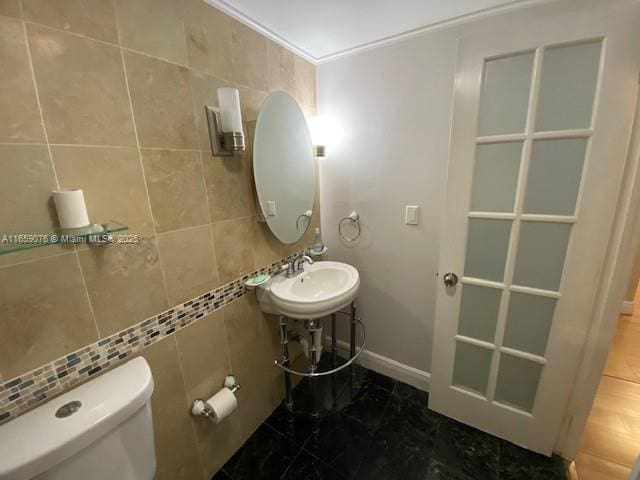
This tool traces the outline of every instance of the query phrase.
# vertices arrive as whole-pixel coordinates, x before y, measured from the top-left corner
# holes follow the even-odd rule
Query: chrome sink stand
[[[357,315],[357,306],[354,300],[350,306],[350,312],[337,311],[331,314],[331,351],[334,363],[334,369],[322,372],[317,371],[318,367],[318,361],[314,338],[314,333],[321,327],[318,319],[307,320],[306,327],[309,333],[309,352],[310,367],[308,372],[303,372],[292,369],[289,351],[290,332],[288,326],[288,318],[282,314],[279,319],[280,331],[281,357],[275,361],[275,365],[283,370],[285,381],[285,406],[291,411],[293,407],[292,380],[292,375],[307,377],[315,377],[332,375],[351,366],[364,350],[366,342],[366,333],[364,325]],[[337,367],[337,356],[338,352],[336,318],[337,314],[350,316],[350,337],[349,360]],[[356,344],[356,337],[358,324],[362,330],[362,345],[358,348]]]

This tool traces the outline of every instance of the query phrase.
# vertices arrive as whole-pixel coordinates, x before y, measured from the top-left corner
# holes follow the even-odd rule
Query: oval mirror
[[[270,94],[264,102],[257,118],[254,140],[253,162],[254,176],[258,199],[264,218],[274,235],[284,244],[291,244],[300,239],[310,224],[310,213],[313,209],[315,190],[315,168],[312,143],[309,130],[303,113],[296,100],[284,91],[277,91]]]

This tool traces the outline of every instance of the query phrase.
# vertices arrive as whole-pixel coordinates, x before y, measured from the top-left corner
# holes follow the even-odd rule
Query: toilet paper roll
[[[213,411],[213,421],[217,424],[233,412],[237,407],[237,400],[235,395],[229,388],[224,388],[206,401]]]
[[[53,191],[53,197],[59,221],[62,228],[78,228],[90,225],[82,189],[63,189]]]

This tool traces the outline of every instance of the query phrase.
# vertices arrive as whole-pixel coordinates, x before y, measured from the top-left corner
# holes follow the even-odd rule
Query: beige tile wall
[[[143,239],[138,245],[99,247],[50,247],[0,257],[0,378],[9,379],[309,245],[313,229],[295,246],[281,245],[256,216],[250,152],[230,158],[215,158],[210,153],[203,105],[216,103],[216,88],[228,85],[239,87],[249,146],[258,109],[270,90],[285,89],[294,95],[309,116],[315,112],[315,71],[312,65],[200,0],[0,0],[0,233],[46,232],[58,224],[49,193],[56,188],[83,187],[90,216],[95,221],[119,220]],[[271,365],[279,350],[275,320],[262,315],[252,295],[247,295],[142,352],[151,365],[156,383],[153,403],[160,479],[209,479],[282,399],[281,375]],[[239,410],[219,426],[192,420],[187,411],[191,399],[211,395],[230,371],[242,382]]]

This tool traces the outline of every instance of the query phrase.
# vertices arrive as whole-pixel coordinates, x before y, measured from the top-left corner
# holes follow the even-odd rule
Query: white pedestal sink
[[[313,264],[304,266],[304,272],[290,278],[282,274],[275,276],[267,283],[258,287],[256,291],[259,304],[262,310],[267,313],[284,315],[291,318],[310,319],[326,316],[350,304],[355,298],[359,289],[359,273],[355,268],[345,263],[329,261],[320,261]]]

